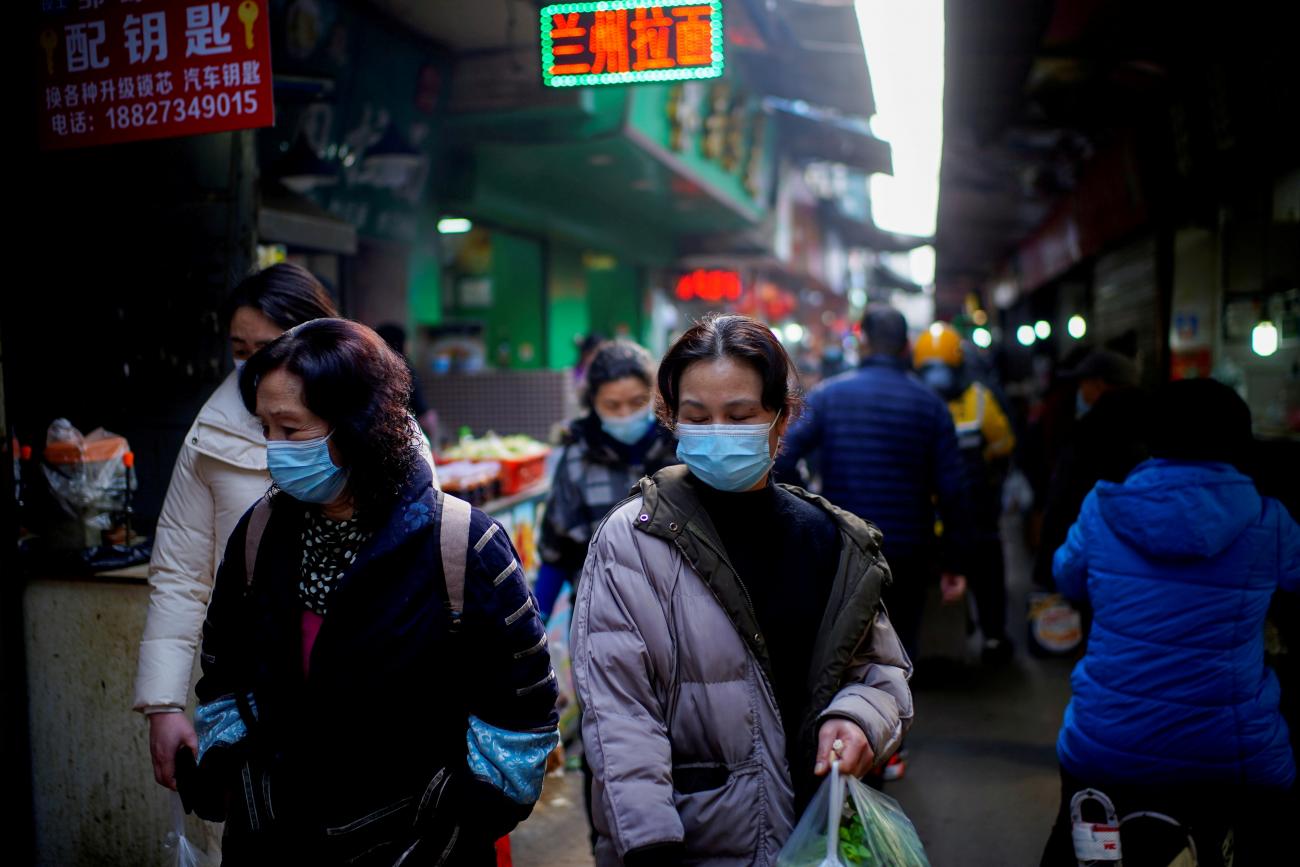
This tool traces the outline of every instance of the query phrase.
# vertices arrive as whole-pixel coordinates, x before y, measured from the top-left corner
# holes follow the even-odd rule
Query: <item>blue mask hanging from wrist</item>
[[[697,478],[717,490],[729,492],[738,492],[750,490],[770,471],[774,463],[770,452],[769,435],[780,417],[779,413],[771,424],[742,425],[726,424],[701,425],[679,424],[676,431],[679,442],[677,456]]]
[[[616,440],[626,445],[633,445],[637,443],[649,433],[654,424],[653,409],[648,406],[643,409],[635,412],[629,416],[617,418],[608,418],[598,413],[603,431]]]
[[[306,441],[274,440],[267,443],[268,467],[273,480],[280,489],[301,502],[324,504],[332,502],[343,492],[348,480],[348,472],[334,464],[330,456],[328,442],[330,435]]]

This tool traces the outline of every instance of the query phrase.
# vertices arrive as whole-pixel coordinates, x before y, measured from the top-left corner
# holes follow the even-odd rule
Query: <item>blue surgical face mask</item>
[[[616,440],[627,445],[633,445],[637,443],[649,433],[654,424],[653,408],[648,406],[627,416],[610,418],[598,413],[603,431]]]
[[[274,440],[267,443],[269,471],[275,484],[286,493],[302,502],[325,504],[337,499],[347,484],[348,472],[334,464],[330,456],[328,442],[331,435],[305,441]]]
[[[769,434],[781,416],[779,412],[773,423],[748,425],[722,424],[701,425],[679,424],[676,431],[679,442],[677,456],[697,478],[717,490],[731,492],[747,491],[755,486],[770,470],[774,462],[771,456]]]
[[[921,368],[920,375],[923,381],[933,390],[946,400],[950,400],[956,397],[957,383],[956,372],[946,364],[940,363],[930,363]]]

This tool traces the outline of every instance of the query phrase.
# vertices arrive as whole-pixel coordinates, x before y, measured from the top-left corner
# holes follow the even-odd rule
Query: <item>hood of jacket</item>
[[[246,469],[267,471],[266,445],[261,424],[245,407],[239,392],[238,371],[232,371],[221,383],[201,409],[186,438],[186,444],[201,453],[228,464]]]
[[[1155,558],[1192,560],[1212,558],[1222,553],[1240,537],[1247,527],[1259,520],[1263,503],[1251,479],[1227,464],[1175,461],[1152,459],[1139,465],[1123,483],[1100,482],[1097,487],[1098,506],[1105,523],[1127,544]]]

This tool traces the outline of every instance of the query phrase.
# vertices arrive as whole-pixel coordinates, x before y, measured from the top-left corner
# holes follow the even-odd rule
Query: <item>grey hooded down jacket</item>
[[[597,864],[618,865],[629,851],[659,844],[683,843],[687,863],[761,867],[772,864],[796,821],[783,724],[771,686],[770,665],[761,630],[714,527],[692,489],[686,468],[678,465],[641,481],[638,494],[611,513],[594,538],[580,585],[572,642],[574,672],[583,712],[583,741],[594,775],[592,816],[598,833]],[[808,714],[788,729],[799,733],[801,754],[813,761],[817,728],[827,718],[843,716],[865,731],[879,763],[895,751],[911,721],[910,664],[880,602],[880,590],[889,577],[877,528],[799,488],[785,488],[826,511],[839,526],[843,544],[837,572],[808,673]],[[703,790],[681,781],[703,777],[722,784]]]

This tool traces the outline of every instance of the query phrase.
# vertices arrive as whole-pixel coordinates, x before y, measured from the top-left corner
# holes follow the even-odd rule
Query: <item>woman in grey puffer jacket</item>
[[[613,512],[595,536],[580,585],[573,639],[574,670],[583,711],[583,742],[595,775],[593,799],[598,865],[653,864],[771,865],[831,760],[839,759],[843,771],[860,775],[889,758],[911,721],[910,664],[879,600],[889,576],[877,528],[798,488],[769,483],[774,452],[799,403],[791,360],[766,326],[745,317],[729,315],[703,320],[668,350],[658,373],[661,418],[678,432],[680,465],[641,481],[639,493]]]

